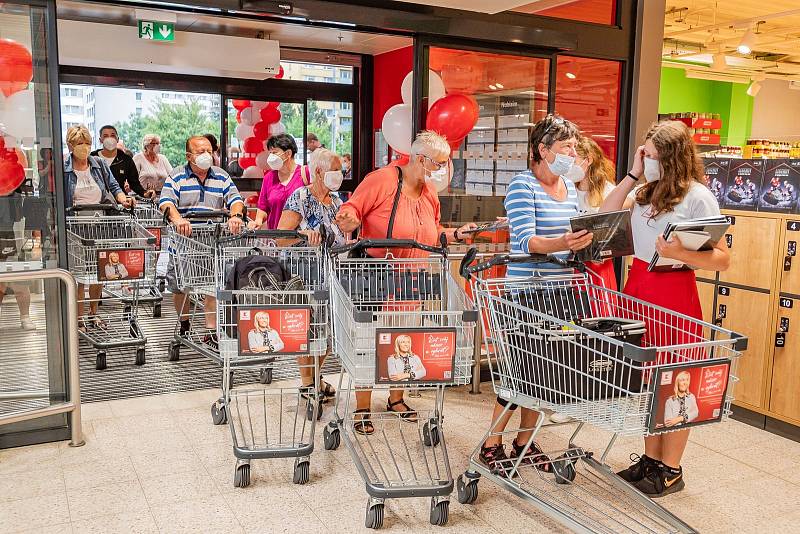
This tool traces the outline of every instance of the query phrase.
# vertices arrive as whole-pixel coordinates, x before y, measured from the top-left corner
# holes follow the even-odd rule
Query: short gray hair
[[[411,147],[411,156],[424,155],[430,157],[440,156],[449,158],[451,154],[451,147],[445,137],[431,130],[426,130],[418,133]]]
[[[317,169],[321,169],[323,173],[331,170],[332,165],[335,160],[339,160],[341,164],[341,157],[330,150],[323,148],[319,148],[312,153],[309,163],[309,172],[312,179],[316,174]]]
[[[143,138],[142,144],[143,148],[150,144],[151,142],[155,141],[160,144],[161,140],[161,139],[159,135],[155,134],[146,134]]]

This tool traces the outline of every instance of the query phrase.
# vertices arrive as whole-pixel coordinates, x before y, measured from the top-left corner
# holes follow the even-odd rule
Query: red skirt
[[[604,286],[606,288],[615,291],[617,290],[617,279],[613,261],[614,260],[608,259],[598,263],[591,262],[586,264],[587,270],[592,284]]]

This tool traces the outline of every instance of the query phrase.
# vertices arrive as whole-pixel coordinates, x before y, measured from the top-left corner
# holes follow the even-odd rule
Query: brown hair
[[[655,217],[663,213],[669,212],[685,198],[693,182],[703,183],[704,170],[688,128],[684,123],[676,121],[663,121],[653,125],[645,136],[645,140],[651,140],[658,152],[662,173],[661,179],[647,184],[640,188],[636,196],[636,202],[640,205],[652,204],[651,217]]]
[[[577,154],[582,158],[592,160],[586,172],[586,180],[589,185],[588,196],[589,205],[593,207],[599,207],[602,203],[604,199],[603,194],[607,183],[615,184],[615,168],[612,162],[606,157],[601,149],[594,140],[588,137],[581,137],[576,148]]]
[[[536,164],[543,159],[538,148],[540,143],[549,149],[556,142],[580,137],[579,129],[574,123],[555,114],[549,114],[536,123],[531,130],[529,142],[533,160]]]

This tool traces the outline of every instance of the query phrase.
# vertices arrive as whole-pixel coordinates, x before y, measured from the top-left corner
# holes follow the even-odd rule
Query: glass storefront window
[[[593,138],[604,151],[612,162],[616,162],[618,150],[618,130],[620,87],[622,67],[620,62],[576,57],[559,56],[557,62],[557,74],[555,100],[555,109],[557,113],[574,122],[581,128],[583,134]]]
[[[614,25],[616,21],[617,0],[571,0],[563,2],[556,2],[554,6],[552,2],[534,2],[516,8],[511,11],[515,12],[524,13],[563,19],[608,25]]]
[[[284,71],[283,79],[291,80],[343,84],[353,84],[353,67],[349,66],[335,65],[289,61],[280,61]]]

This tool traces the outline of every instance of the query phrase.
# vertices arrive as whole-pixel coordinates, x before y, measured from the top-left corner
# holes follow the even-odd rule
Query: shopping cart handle
[[[337,247],[331,248],[331,254],[337,255],[355,250],[363,250],[375,248],[417,249],[447,257],[447,249],[444,247],[436,247],[416,242],[418,241],[407,239],[365,239]]]
[[[124,208],[116,204],[104,203],[102,204],[84,204],[71,206],[66,209],[66,213],[69,214],[84,211],[99,211],[110,212],[108,211],[122,212]]]
[[[516,255],[506,254],[496,255],[487,261],[473,265],[470,265],[474,260],[477,255],[477,249],[471,248],[467,253],[462,261],[460,268],[461,275],[466,278],[475,273],[484,271],[496,266],[505,265],[516,263],[530,263],[534,264],[551,263],[558,265],[565,268],[574,268],[582,271],[586,268],[583,263],[575,260],[565,260],[554,255],[550,254],[536,254]]]
[[[223,244],[248,237],[272,239],[296,239],[304,241],[307,241],[307,237],[296,230],[253,230],[247,229],[237,234],[224,237],[218,239],[218,244]]]
[[[201,220],[220,219],[229,217],[229,212],[226,210],[207,210],[209,211],[204,211],[188,213],[181,217],[187,220]]]

